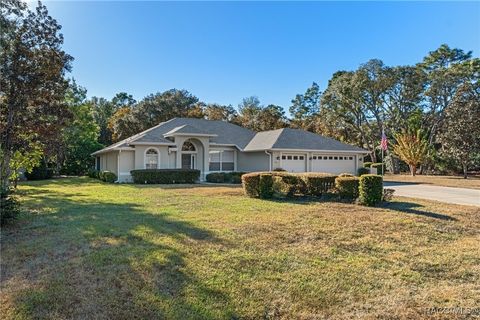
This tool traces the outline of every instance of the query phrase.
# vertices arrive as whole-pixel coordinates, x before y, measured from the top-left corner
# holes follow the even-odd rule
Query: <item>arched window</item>
[[[148,169],[156,169],[158,168],[159,160],[159,155],[158,151],[152,148],[151,148],[147,150],[145,154],[145,168]]]
[[[189,141],[185,141],[182,147],[182,151],[196,151],[195,147],[193,143]]]

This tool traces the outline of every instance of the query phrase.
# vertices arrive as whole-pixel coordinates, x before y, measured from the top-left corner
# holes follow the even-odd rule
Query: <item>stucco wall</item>
[[[144,159],[145,155],[145,151],[150,148],[157,149],[160,154],[160,160],[159,167],[160,169],[175,168],[175,151],[168,155],[168,146],[160,146],[136,145],[135,148],[134,165],[134,169],[144,169],[145,167]]]
[[[100,155],[101,160],[100,163],[100,170],[103,171],[110,171],[116,174],[117,174],[118,165],[117,160],[118,151],[113,151],[111,152],[105,153]]]
[[[135,151],[126,151],[122,150],[119,154],[119,162],[118,167],[119,165],[118,180],[120,182],[130,182],[132,181],[130,173],[130,171],[134,169],[135,161]]]
[[[256,171],[269,171],[270,168],[269,163],[270,160],[269,155],[262,151],[263,152],[237,152],[237,171],[253,172]]]

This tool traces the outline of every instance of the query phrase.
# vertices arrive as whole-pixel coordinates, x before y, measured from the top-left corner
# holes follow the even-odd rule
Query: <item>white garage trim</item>
[[[310,160],[311,164],[311,171],[316,172],[323,172],[337,174],[344,173],[348,173],[355,174],[357,166],[356,163],[357,159],[356,155],[352,154],[325,153],[312,153]]]
[[[308,170],[307,167],[308,154],[306,153],[281,152],[280,155],[280,166],[281,168],[290,172],[305,172]]]

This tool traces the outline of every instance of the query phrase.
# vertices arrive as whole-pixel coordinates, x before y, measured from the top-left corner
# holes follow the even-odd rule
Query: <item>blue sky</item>
[[[480,50],[480,2],[451,3],[447,2],[314,2],[194,2],[77,2],[46,2],[51,15],[62,24],[65,41],[64,49],[75,58],[72,75],[79,84],[88,89],[88,94],[110,98],[117,92],[126,91],[139,100],[148,94],[173,88],[187,89],[203,101],[237,105],[243,97],[257,95],[263,104],[275,103],[287,109],[296,93],[303,93],[314,80],[324,89],[333,73],[338,70],[352,70],[372,58],[379,58],[389,65],[414,64],[443,43],[466,50],[472,50],[478,58]]]

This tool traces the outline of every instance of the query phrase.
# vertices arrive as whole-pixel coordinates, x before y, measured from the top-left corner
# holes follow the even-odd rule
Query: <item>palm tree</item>
[[[415,176],[418,165],[425,161],[427,157],[428,146],[428,142],[421,130],[418,130],[413,132],[404,131],[400,134],[393,135],[396,141],[396,143],[393,148],[393,152],[404,161],[409,165],[410,171],[412,176]]]

